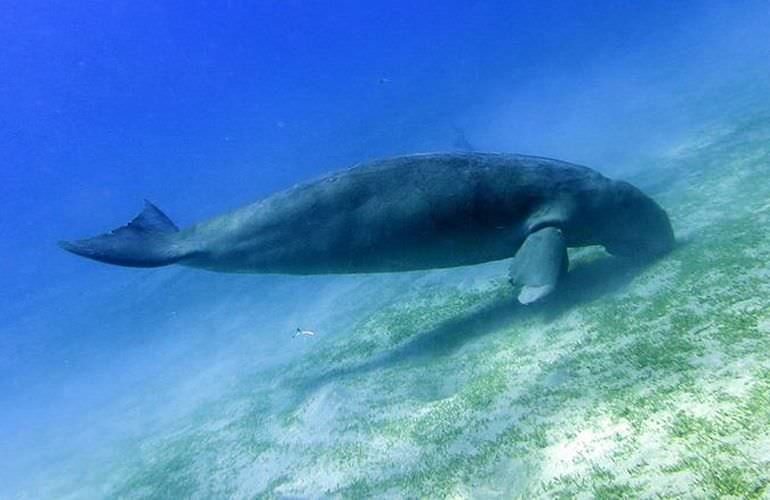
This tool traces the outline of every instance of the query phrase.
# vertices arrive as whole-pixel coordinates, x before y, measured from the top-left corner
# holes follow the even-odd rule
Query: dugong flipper
[[[528,304],[544,298],[552,292],[561,278],[567,272],[568,262],[566,240],[560,229],[553,227],[546,227],[530,234],[526,239],[513,258],[510,268],[510,282],[515,285],[523,285],[518,297],[519,303]]]

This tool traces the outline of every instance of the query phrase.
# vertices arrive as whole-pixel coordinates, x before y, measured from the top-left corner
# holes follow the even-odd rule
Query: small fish
[[[294,333],[293,338],[295,338],[299,336],[315,336],[315,332],[311,330],[304,330],[298,327],[296,330],[295,335]]]

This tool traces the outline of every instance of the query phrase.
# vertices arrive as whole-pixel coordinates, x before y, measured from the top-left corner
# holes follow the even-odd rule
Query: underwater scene
[[[770,498],[770,6],[764,2],[515,2],[477,0],[434,2],[201,1],[30,2],[6,4],[0,17],[0,499],[439,498]]]

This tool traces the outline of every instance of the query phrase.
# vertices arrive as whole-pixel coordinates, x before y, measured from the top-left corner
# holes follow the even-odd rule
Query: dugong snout
[[[611,221],[608,228],[604,243],[606,250],[610,253],[617,256],[648,259],[661,256],[671,251],[675,246],[675,236],[669,217],[665,210],[652,199],[630,184],[623,183],[623,187],[612,211]]]

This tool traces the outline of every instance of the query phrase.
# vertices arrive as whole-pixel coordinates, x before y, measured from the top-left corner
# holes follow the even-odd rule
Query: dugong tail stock
[[[145,207],[142,212],[126,225],[107,233],[91,238],[69,242],[60,240],[59,246],[70,252],[96,261],[128,267],[158,267],[176,263],[186,256],[177,243],[178,228],[160,209],[145,199]]]

